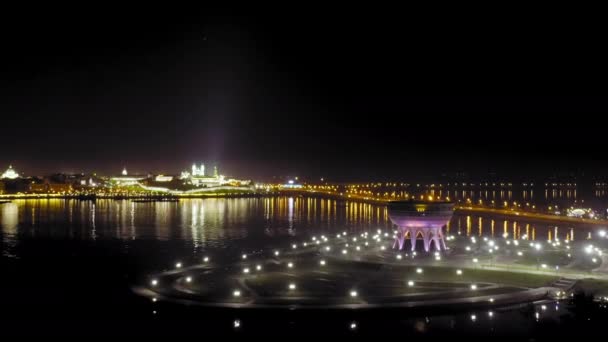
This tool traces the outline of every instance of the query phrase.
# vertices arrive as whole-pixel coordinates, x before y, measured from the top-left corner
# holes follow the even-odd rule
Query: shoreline
[[[0,195],[0,204],[10,203],[13,200],[33,200],[56,199],[89,201],[102,200],[138,200],[144,202],[175,202],[181,199],[230,198],[259,198],[279,196],[301,196],[325,198],[346,201],[360,202],[378,205],[385,205],[390,201],[366,198],[348,197],[340,195],[315,191],[303,191],[285,190],[269,192],[249,192],[239,191],[227,192],[214,192],[190,194],[127,195],[97,195],[93,194],[89,195],[41,194],[30,194]],[[455,208],[455,212],[466,213],[487,214],[513,218],[517,218],[549,223],[564,223],[608,226],[608,220],[604,219],[590,219],[562,216],[517,210],[510,210],[493,208],[477,207],[456,204]]]
[[[1,195],[0,203],[7,203],[13,200],[61,199],[66,200],[81,200],[85,201],[106,200],[170,200],[189,199],[212,198],[238,198],[261,197],[270,196],[266,194],[250,193],[214,193],[202,194],[189,195],[113,195],[109,196],[91,195],[51,195],[43,194],[21,195]],[[276,196],[281,194],[272,194]]]
[[[491,208],[485,208],[465,206],[456,206],[456,211],[476,213],[482,213],[495,215],[499,216],[516,217],[529,220],[535,220],[543,222],[554,222],[578,224],[599,225],[608,225],[608,220],[602,219],[595,219],[577,218],[565,216],[559,216],[547,214],[532,212],[510,210]]]

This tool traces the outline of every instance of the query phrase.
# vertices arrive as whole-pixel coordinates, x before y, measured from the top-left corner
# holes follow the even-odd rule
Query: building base
[[[405,241],[409,239],[411,243],[411,251],[415,251],[417,241],[422,239],[425,252],[429,252],[432,244],[437,251],[448,249],[444,240],[443,232],[441,227],[399,227],[398,230],[393,247],[402,250],[405,244]]]

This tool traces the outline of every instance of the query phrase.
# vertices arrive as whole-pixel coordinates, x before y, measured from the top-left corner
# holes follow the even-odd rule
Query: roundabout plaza
[[[533,241],[526,238],[512,239],[507,235],[497,238],[446,233],[443,228],[452,216],[453,204],[444,202],[435,203],[410,201],[389,203],[389,216],[396,227],[389,230],[343,231],[308,236],[284,246],[261,251],[244,251],[230,260],[216,260],[211,252],[192,263],[174,261],[167,270],[152,275],[134,288],[135,292],[155,302],[159,301],[222,308],[327,309],[369,309],[408,308],[412,310],[462,310],[487,309],[490,316],[494,310],[520,304],[556,301],[571,295],[582,284],[593,286],[600,292],[607,288],[608,274],[604,270],[604,254],[601,247],[595,246],[587,240],[579,242],[565,241]]]

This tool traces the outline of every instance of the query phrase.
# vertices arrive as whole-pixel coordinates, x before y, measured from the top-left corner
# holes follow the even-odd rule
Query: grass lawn
[[[531,251],[526,253],[522,256],[516,259],[516,263],[524,265],[533,266],[540,264],[545,264],[553,268],[555,266],[563,266],[568,264],[573,260],[570,258],[568,258],[567,253],[563,251],[547,251],[539,252]]]

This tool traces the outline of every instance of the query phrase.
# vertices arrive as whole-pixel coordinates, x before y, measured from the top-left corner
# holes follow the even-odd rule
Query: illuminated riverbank
[[[498,215],[507,217],[524,218],[531,220],[535,220],[548,223],[563,223],[582,224],[608,226],[608,220],[602,219],[590,219],[564,216],[534,212],[518,209],[500,209],[491,207],[456,204],[454,208],[457,212],[483,214]],[[362,202],[371,204],[382,205],[391,201],[388,199],[371,197],[367,196],[347,195],[333,192],[319,191],[283,191],[284,194],[305,194],[309,196],[327,197],[328,198]]]
[[[0,200],[37,199],[68,199],[81,200],[114,199],[120,200],[125,199],[159,201],[168,199],[209,198],[239,198],[279,196],[305,196],[365,203],[377,205],[386,205],[390,200],[363,196],[345,195],[338,193],[321,191],[291,190],[258,191],[247,188],[233,188],[224,187],[220,188],[210,188],[195,192],[179,193],[132,193],[128,192],[122,193],[115,193],[111,192],[87,194],[59,194],[55,193],[43,194],[0,194]],[[555,215],[516,209],[502,209],[490,207],[455,204],[455,212],[494,215],[514,218],[531,220],[548,223],[583,224],[597,226],[608,226],[608,220],[602,219],[589,219]]]

